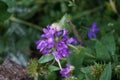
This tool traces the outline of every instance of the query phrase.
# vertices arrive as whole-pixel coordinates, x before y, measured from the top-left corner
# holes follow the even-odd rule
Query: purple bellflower
[[[98,29],[97,25],[95,21],[89,29],[88,36],[88,38],[96,38],[96,33],[99,32],[99,27]]]
[[[62,57],[66,57],[70,54],[70,50],[68,48],[68,44],[70,44],[74,42],[76,40],[73,38],[69,38],[68,35],[68,31],[65,29],[59,30],[59,32],[56,28],[52,28],[52,27],[48,25],[46,29],[45,27],[43,30],[44,33],[41,35],[42,39],[43,40],[39,40],[35,43],[37,44],[37,49],[39,49],[42,54],[48,54],[52,53],[54,56],[56,61],[59,61],[57,60],[64,58]]]

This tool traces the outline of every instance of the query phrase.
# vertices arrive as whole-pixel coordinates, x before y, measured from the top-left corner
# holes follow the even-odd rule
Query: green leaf
[[[16,0],[1,0],[4,2],[8,5],[9,8],[11,8],[15,6],[16,2]]]
[[[70,19],[70,15],[66,14],[61,18],[61,20],[59,22],[62,28],[68,28],[66,29],[70,30],[70,28],[66,21],[69,19]]]
[[[92,68],[89,66],[87,67],[85,67],[81,68],[81,72],[84,72],[82,73],[87,74],[91,72],[90,69]]]
[[[56,77],[57,79],[55,72],[50,72],[45,76],[45,80],[57,80]]]
[[[99,80],[111,80],[112,69],[111,68],[111,63],[110,63],[108,64],[107,64],[104,70],[101,75]]]
[[[79,79],[80,80],[84,80],[85,74],[81,72],[77,75],[78,80]]]
[[[7,12],[8,7],[7,4],[3,3],[5,2],[0,1],[0,23],[4,22],[6,20],[10,17],[10,13]]]
[[[51,72],[54,71],[60,70],[60,68],[56,66],[50,65],[48,68]]]
[[[45,63],[50,61],[54,59],[54,56],[51,54],[47,55],[44,55],[40,58],[38,62],[41,63]]]
[[[73,1],[67,1],[69,2],[68,6],[76,6],[75,1],[76,0],[71,0]]]
[[[90,80],[89,76],[86,74],[85,75],[86,80]]]
[[[86,50],[83,48],[80,49],[78,48],[79,51],[78,52],[75,48],[73,51],[69,56],[68,58],[68,62],[75,67],[74,74],[77,75],[80,71],[80,67],[82,64],[85,56]]]
[[[99,41],[97,39],[95,47],[96,51],[96,58],[99,60],[105,61],[109,61],[110,60],[110,56],[108,51],[104,45]]]
[[[115,44],[115,40],[113,34],[111,33],[110,33],[106,34],[106,35],[102,37],[101,41],[105,46],[107,50],[112,54],[110,55],[114,55],[115,53],[116,48]]]

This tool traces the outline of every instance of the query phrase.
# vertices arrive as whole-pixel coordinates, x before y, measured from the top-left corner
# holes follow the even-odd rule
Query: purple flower
[[[68,36],[68,30],[64,29],[63,30],[63,36]]]
[[[37,46],[37,50],[38,48],[41,52],[47,45],[46,41],[42,40],[39,40],[36,42]]]
[[[56,61],[59,61],[57,60],[64,58],[62,57],[66,57],[70,54],[70,50],[67,48],[65,48],[61,50],[57,50],[53,51],[53,55],[54,55]]]
[[[53,47],[55,42],[54,43],[54,38],[48,38],[46,42],[47,43],[47,47],[50,48],[52,48]]]
[[[99,32],[99,28],[97,26],[95,21],[90,28],[89,27],[88,38],[96,38],[96,33]]]
[[[67,57],[71,52],[68,48],[64,48],[66,49],[61,50],[61,53],[63,57]]]
[[[58,53],[58,51],[53,51],[53,55],[54,55],[56,61],[57,61],[62,58],[62,54]]]
[[[62,35],[63,31],[64,30],[59,30],[61,31],[57,31],[55,35],[58,37]]]
[[[56,31],[53,27],[52,29],[48,24],[47,28],[44,28],[43,30],[44,34],[42,34],[42,37],[45,38],[49,38],[54,37],[54,35]]]
[[[60,40],[62,41],[58,41],[56,44],[56,48],[57,50],[61,50],[67,48],[67,46],[64,41]]]
[[[53,51],[52,50],[46,47],[47,48],[44,48],[41,52],[44,54],[49,54]]]
[[[60,74],[64,77],[65,77],[69,78],[70,77],[70,73],[71,69],[70,71],[70,65],[68,63],[66,68],[62,68],[62,71],[61,69]]]
[[[68,40],[67,38],[67,43],[70,44],[75,42],[75,39],[73,38],[69,38]]]
[[[46,26],[48,27],[43,29],[44,34],[41,35],[42,39],[43,40],[39,40],[35,43],[37,44],[37,49],[39,49],[41,53],[42,52],[44,54],[48,54],[52,53],[54,56],[56,61],[59,61],[57,60],[64,58],[62,57],[66,57],[70,54],[70,50],[69,50],[67,45],[72,43],[76,40],[72,38],[69,38],[68,35],[68,31],[65,29],[57,31],[56,29],[51,27],[52,26]]]

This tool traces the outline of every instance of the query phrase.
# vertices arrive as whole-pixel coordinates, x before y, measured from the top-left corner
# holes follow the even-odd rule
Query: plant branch
[[[67,22],[72,30],[75,36],[79,43],[83,42],[82,41],[81,38],[78,33],[78,32],[72,22],[68,19]]]
[[[43,28],[39,26],[28,22],[14,17],[12,17],[14,16],[10,17],[10,21],[11,21],[23,24],[37,29],[41,31],[42,29]]]

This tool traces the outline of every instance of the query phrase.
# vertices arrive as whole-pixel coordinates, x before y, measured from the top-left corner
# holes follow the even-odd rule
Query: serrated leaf
[[[110,56],[108,51],[104,45],[99,41],[97,39],[95,47],[96,51],[96,58],[99,60],[105,61],[109,61],[110,60]]]
[[[107,49],[111,54],[112,55],[116,54],[115,53],[116,48],[115,44],[115,40],[113,34],[111,33],[110,33],[106,34],[106,35],[102,37],[101,41],[105,46]]]
[[[104,70],[101,75],[99,80],[111,80],[111,76],[112,72],[111,63],[110,63],[108,64],[107,64]]]
[[[50,65],[48,68],[51,72],[54,71],[60,70],[60,68],[56,66]]]
[[[10,13],[7,12],[8,7],[7,4],[3,3],[5,2],[0,1],[0,23],[4,22],[6,20],[10,17]]]
[[[43,55],[38,61],[40,63],[45,63],[50,61],[54,59],[54,56],[51,54],[47,55]]]

